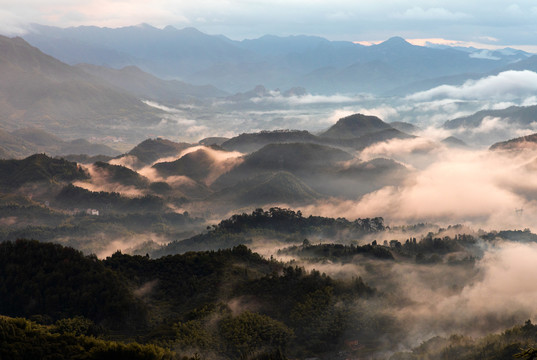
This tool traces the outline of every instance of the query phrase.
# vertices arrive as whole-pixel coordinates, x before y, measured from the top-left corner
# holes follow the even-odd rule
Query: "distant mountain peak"
[[[141,23],[136,26],[136,27],[146,29],[154,29],[156,28],[151,25],[147,23]]]
[[[392,37],[385,41],[377,45],[382,46],[388,46],[392,47],[397,46],[414,46],[408,42],[403,38],[398,36],[394,36],[396,37]]]
[[[180,30],[183,34],[194,35],[201,35],[209,37],[211,36],[202,32],[196,28],[194,27],[186,27],[181,30]]]
[[[163,31],[178,31],[178,29],[171,25],[167,25],[167,26],[163,28]]]
[[[366,134],[393,128],[391,126],[375,116],[361,114],[357,113],[340,119],[331,127],[325,132],[320,135],[321,137],[340,139],[356,138]]]

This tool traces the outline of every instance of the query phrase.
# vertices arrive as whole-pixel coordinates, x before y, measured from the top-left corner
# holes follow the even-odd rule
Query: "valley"
[[[480,50],[472,47],[415,45],[398,36],[367,46],[351,41],[333,41],[317,36],[266,36],[238,41],[194,29],[143,25],[114,28],[87,26],[63,28],[33,24],[22,37],[0,37],[0,359],[50,358],[59,359],[383,359],[390,360],[535,358],[537,223],[537,112],[535,54],[509,48]]]

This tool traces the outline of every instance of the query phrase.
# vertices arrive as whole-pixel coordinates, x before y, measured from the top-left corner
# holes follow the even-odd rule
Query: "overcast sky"
[[[380,41],[396,35],[409,39],[437,38],[501,46],[506,45],[518,47],[525,45],[537,46],[537,2],[528,0],[512,2],[500,0],[476,1],[462,0],[377,0],[373,1],[353,0],[142,0],[0,0],[0,32],[8,36],[23,32],[30,22],[62,27],[89,25],[117,27],[146,23],[158,27],[170,25],[180,28],[191,26],[210,34],[222,34],[237,40],[271,34],[284,36],[300,34],[317,35],[333,40],[364,41]]]

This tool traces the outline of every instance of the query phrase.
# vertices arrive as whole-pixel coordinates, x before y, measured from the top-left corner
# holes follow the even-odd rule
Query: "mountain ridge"
[[[24,36],[26,40],[51,54],[72,64],[80,63],[107,64],[119,68],[129,65],[136,65],[143,70],[164,78],[179,78],[198,85],[210,84],[229,92],[243,91],[260,83],[272,88],[285,88],[300,86],[326,93],[343,90],[355,92],[366,91],[382,92],[433,77],[450,76],[465,73],[485,73],[509,64],[525,55],[518,55],[498,53],[493,59],[475,56],[470,52],[454,48],[437,48],[416,46],[399,37],[393,37],[377,45],[367,46],[345,41],[332,41],[319,37],[304,35],[282,36],[266,35],[255,39],[233,40],[221,35],[209,35],[193,28],[178,29],[171,27],[159,29],[146,24],[141,26],[129,26],[115,29],[92,27],[67,28],[63,29],[37,25]],[[84,46],[91,46],[93,54],[102,54],[102,61],[85,52],[75,60],[68,48],[80,49]],[[359,76],[368,76],[368,80],[356,82],[355,71],[363,67],[380,71],[358,71]],[[337,86],[326,84],[325,77],[329,75],[332,79],[336,79]],[[331,69],[323,78],[321,69]],[[385,76],[386,71],[398,76]]]

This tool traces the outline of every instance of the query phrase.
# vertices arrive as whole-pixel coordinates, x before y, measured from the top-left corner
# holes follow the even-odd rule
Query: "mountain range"
[[[119,91],[80,69],[70,66],[43,53],[20,38],[9,38],[0,36],[0,73],[2,77],[0,84],[0,116],[3,120],[1,125],[5,130],[12,131],[22,127],[37,126],[46,128],[50,132],[74,137],[82,133],[92,135],[110,135],[110,128],[116,128],[116,134],[125,133],[120,129],[127,124],[155,125],[159,120],[159,111],[144,104],[135,96],[123,91]]]
[[[30,186],[26,191],[16,184],[33,183],[37,189],[44,183],[48,188],[34,198],[42,202],[48,201],[66,209],[75,206],[96,208],[102,211],[114,211],[127,208],[162,209],[164,202],[171,204],[194,203],[204,201],[211,203],[215,211],[226,211],[244,206],[282,203],[295,204],[309,204],[326,197],[354,198],[387,185],[398,185],[411,173],[406,167],[391,159],[376,159],[362,161],[356,157],[354,149],[386,139],[378,133],[395,132],[397,138],[409,138],[413,136],[400,132],[376,117],[355,114],[341,119],[323,133],[316,135],[303,131],[280,131],[243,134],[225,141],[222,145],[202,146],[197,144],[179,143],[161,138],[145,140],[124,154],[116,157],[67,157],[82,162],[82,166],[42,154],[20,160],[4,160],[5,166],[20,170],[6,171],[4,183],[14,187],[11,191],[23,194],[33,193]],[[60,142],[55,136],[35,129],[16,130],[18,135],[39,144],[44,149]],[[55,174],[71,174],[76,170],[77,177],[59,176]],[[19,179],[15,182],[7,173],[12,173]],[[248,150],[241,154],[237,149]]]
[[[255,39],[236,41],[221,35],[207,35],[193,28],[177,29],[171,26],[159,29],[146,24],[113,29],[88,26],[69,28],[59,28],[34,24],[29,32],[23,38],[46,53],[72,65],[82,63],[118,68],[134,65],[159,77],[179,79],[199,85],[210,84],[229,92],[238,92],[262,84],[270,88],[286,88],[301,86],[314,93],[359,92],[379,93],[421,81],[464,74],[483,74],[529,58],[530,54],[520,51],[497,51],[489,56],[481,56],[475,51],[448,47],[434,48],[412,45],[401,38],[395,37],[377,45],[366,46],[344,41],[330,41],[320,37],[308,36],[296,36],[282,37],[268,35]]]
[[[84,139],[77,139],[69,141],[65,141],[60,138],[41,129],[33,127],[21,128],[11,132],[0,130],[0,158],[5,159],[9,159],[22,158],[37,153],[46,153],[53,156],[62,155],[64,156],[72,154],[83,154],[87,156],[101,155],[108,156],[118,156],[120,152],[104,144],[92,143]]]

